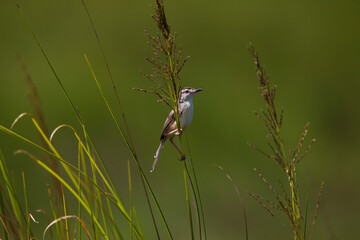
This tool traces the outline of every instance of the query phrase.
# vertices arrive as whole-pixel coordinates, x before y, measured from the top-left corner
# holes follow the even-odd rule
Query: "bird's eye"
[[[185,93],[189,93],[189,90],[186,90]]]

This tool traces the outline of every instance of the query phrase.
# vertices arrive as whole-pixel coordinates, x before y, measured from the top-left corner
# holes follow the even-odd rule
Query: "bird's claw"
[[[184,154],[180,156],[179,161],[184,161],[186,159],[185,154]]]
[[[180,131],[178,129],[175,133],[175,135],[181,135],[183,130],[181,128]]]

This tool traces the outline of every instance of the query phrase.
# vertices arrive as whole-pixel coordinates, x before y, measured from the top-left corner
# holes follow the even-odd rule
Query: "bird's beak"
[[[200,88],[198,89],[196,89],[195,92],[196,93],[204,90]]]

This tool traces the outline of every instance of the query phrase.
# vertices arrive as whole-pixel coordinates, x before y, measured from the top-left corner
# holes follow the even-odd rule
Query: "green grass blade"
[[[133,209],[132,192],[132,187],[131,174],[130,163],[129,161],[127,162],[128,168],[128,176],[129,188],[130,204],[130,218],[132,221],[133,217]],[[130,239],[132,240],[133,238],[133,233],[131,225],[130,226]]]
[[[106,219],[104,210],[103,205],[101,198],[101,196],[98,189],[96,187],[94,190],[98,197],[97,198],[98,205],[100,206],[100,210],[103,221],[104,227],[107,235],[109,235],[109,231],[107,223],[107,219]],[[97,211],[97,209],[94,210]]]
[[[57,157],[54,154],[37,144],[26,138],[5,127],[1,125],[0,126],[0,130],[4,132],[21,140],[25,142],[42,151],[54,157]]]
[[[25,212],[27,219],[26,218],[27,222],[27,232],[26,236],[28,236],[25,238],[30,239],[30,220],[28,208],[28,202],[26,188],[26,182],[25,178],[24,171],[22,171],[22,179],[24,195],[25,205]]]
[[[78,120],[81,120],[79,113],[77,111],[75,106],[71,100],[65,88],[57,74],[47,55],[38,38],[34,31],[33,32],[32,26],[31,26],[29,21],[21,7],[17,2],[16,5],[27,26],[29,29],[37,44],[46,60],[50,68],[62,90],[67,100],[70,104],[75,113],[78,118]]]
[[[187,178],[188,176],[189,180],[190,184],[194,198],[196,206],[196,210],[198,219],[199,235],[199,239],[202,239],[202,230],[201,219],[198,199],[196,194],[194,185],[190,174],[186,163],[185,162],[186,168]]]
[[[186,140],[189,156],[192,173],[194,177],[195,186],[196,190],[196,194],[195,192],[193,193],[195,197],[197,207],[197,211],[200,207],[200,210],[201,216],[199,216],[199,211],[198,213],[200,230],[200,239],[202,239],[201,231],[201,227],[200,218],[201,217],[202,222],[202,226],[204,229],[204,236],[205,240],[207,239],[207,234],[205,220],[203,208],[201,198],[199,186],[198,184],[195,170],[191,153],[190,148],[190,147],[187,137]],[[194,190],[193,184],[190,177],[190,174],[188,173],[189,178],[191,182],[192,189]],[[196,196],[197,194],[198,198],[197,200]]]
[[[183,164],[184,182],[185,190],[185,194],[187,206],[188,211],[189,221],[191,233],[191,239],[194,239],[194,231],[192,215],[189,192],[187,180],[187,169],[186,162],[184,159]],[[183,152],[182,135],[179,135],[179,140],[181,152]],[[177,123],[178,127],[178,131],[180,131],[180,127],[178,118],[176,118]],[[176,108],[177,110],[177,106],[176,104]]]
[[[91,179],[88,174],[87,169],[85,158],[83,145],[79,141],[79,150],[81,154],[81,163],[85,173],[84,176],[85,180],[84,185],[87,191],[87,197],[89,204],[91,212],[91,219],[93,219],[94,219],[94,215],[93,202],[94,196],[92,193],[90,183]],[[98,233],[97,231],[95,222],[92,220],[91,223],[93,233],[94,237],[95,240],[98,239]],[[83,131],[85,138],[86,148],[88,152],[92,151],[90,149],[89,143],[86,132],[84,127],[83,126]],[[96,185],[98,184],[94,182],[95,186]]]
[[[101,95],[112,118],[115,123],[117,128],[126,144],[127,148],[131,151],[131,154],[135,156],[136,155],[130,143],[124,133],[119,123],[116,118],[112,109],[107,99],[97,78],[90,62],[87,57],[85,53],[84,56],[88,65],[92,75],[96,83]]]
[[[305,214],[304,221],[304,240],[306,240],[307,223],[308,211],[308,207],[309,195],[307,195],[306,202]]]
[[[94,205],[93,203],[92,213],[94,217],[98,219],[99,218],[98,213],[99,212],[98,207],[98,203],[100,206],[101,202],[101,198],[96,196],[99,196],[99,193],[97,188],[93,188],[92,191],[93,191]],[[90,161],[91,170],[92,174],[93,181],[97,186],[98,184],[96,174],[96,172],[93,161]],[[108,234],[108,232],[106,224],[104,224],[106,233],[107,236]],[[97,233],[95,233],[95,239],[98,239],[99,237]],[[87,186],[89,190],[90,188],[91,190],[90,186]],[[104,218],[103,221],[105,223],[106,223]]]
[[[143,234],[140,223],[138,216],[136,212],[135,206],[134,205],[132,211],[133,211],[136,222],[140,233]]]
[[[20,231],[19,231],[21,239],[23,239],[23,234],[22,230],[24,230],[23,225],[22,217],[24,217],[24,218],[26,222],[26,217],[24,216],[23,215],[19,204],[19,200],[17,196],[11,180],[10,179],[6,165],[1,149],[0,150],[0,167],[2,174],[4,180],[6,185],[7,191],[9,196],[13,211],[14,211],[15,217],[20,227]]]
[[[112,77],[112,76],[108,62],[104,51],[97,32],[93,21],[89,11],[86,5],[84,0],[82,0],[82,3],[86,12],[92,27],[92,29],[96,37],[97,42],[105,64],[108,72],[109,77],[111,81],[113,88],[117,101],[124,123],[129,139],[130,144],[133,152],[136,154],[129,128],[127,122],[122,106],[120,102],[119,94],[118,94],[115,82]]]
[[[118,230],[115,223],[112,210],[110,203],[110,202],[109,198],[106,198],[108,210],[109,210],[109,217],[112,225],[114,237],[114,239],[119,239],[118,232]],[[140,230],[141,235],[144,235],[141,232]]]
[[[187,180],[187,173],[186,164],[184,160],[183,162],[183,168],[184,180],[185,190],[187,206],[188,209],[189,221],[191,233],[191,239],[194,239],[194,233],[193,224],[191,208],[189,192]]]
[[[67,216],[67,209],[66,200],[62,184],[61,186],[61,192],[62,198],[63,208],[64,216]],[[67,218],[63,219],[65,220],[65,227],[66,239],[69,240],[70,240],[69,233],[69,227]]]
[[[48,194],[49,198],[50,206],[53,216],[54,219],[57,219],[58,217],[58,213],[57,215],[56,209],[59,209],[57,208],[55,209],[51,195],[51,190],[49,184],[48,187]],[[60,224],[58,223],[56,223],[56,228],[58,235],[57,233],[58,239],[59,240],[61,240],[61,236],[62,232],[60,228]]]
[[[78,145],[78,166],[77,166],[80,171],[81,171],[81,163],[84,162],[84,156],[81,145],[79,143]],[[80,196],[81,188],[81,175],[79,171],[78,173],[78,193]],[[78,216],[81,220],[82,215],[81,206],[80,202],[78,202]],[[82,229],[80,225],[79,226],[77,231],[78,233],[78,239],[82,239],[81,238]]]
[[[0,217],[3,216],[5,216],[6,211],[5,206],[3,195],[3,193],[1,193],[0,196]],[[2,226],[2,231],[0,232],[4,233],[4,234],[5,240],[8,240],[8,235],[6,234],[5,233],[7,230],[5,224],[0,225]],[[1,191],[3,191],[3,187],[0,183],[0,187]],[[1,158],[0,160],[1,162]]]
[[[172,240],[173,239],[172,234],[168,225],[167,221],[166,221],[163,213],[152,189],[145,175],[140,166],[139,164],[138,167],[140,170],[141,176],[142,176],[141,180],[145,182],[146,186],[149,190],[152,197],[159,212],[165,226],[170,239]],[[147,197],[147,201],[149,202],[149,200]],[[150,207],[150,211],[152,212],[152,210]],[[145,187],[145,191],[146,193],[146,189]],[[152,217],[154,218],[153,214]]]

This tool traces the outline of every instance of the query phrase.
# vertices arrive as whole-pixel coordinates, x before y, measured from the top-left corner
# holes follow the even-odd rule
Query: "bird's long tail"
[[[155,159],[153,163],[152,168],[150,171],[151,172],[153,172],[160,156],[160,154],[162,150],[164,144],[166,140],[167,139],[163,139],[160,143],[159,147],[158,148],[154,157]]]

